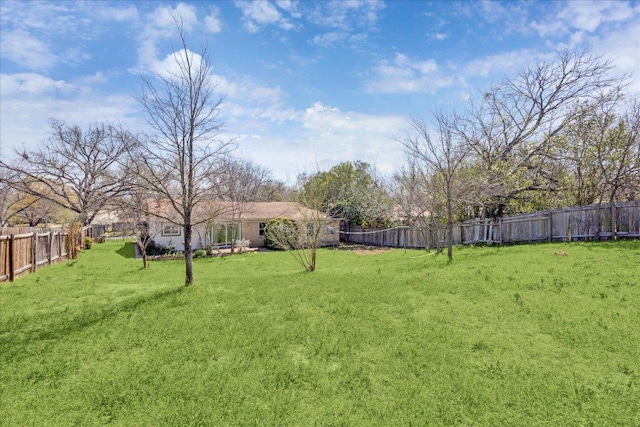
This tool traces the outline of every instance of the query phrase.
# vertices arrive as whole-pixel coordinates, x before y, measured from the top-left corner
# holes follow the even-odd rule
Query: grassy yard
[[[640,242],[549,244],[531,246],[464,248],[455,251],[452,265],[443,256],[403,250],[364,254],[348,251],[321,250],[316,273],[305,273],[287,253],[264,253],[195,260],[195,287],[183,289],[183,264],[179,261],[154,262],[147,271],[141,270],[141,261],[134,259],[132,245],[118,241],[95,245],[75,262],[63,263],[0,286],[0,425],[282,425],[357,425],[638,426],[640,422]]]

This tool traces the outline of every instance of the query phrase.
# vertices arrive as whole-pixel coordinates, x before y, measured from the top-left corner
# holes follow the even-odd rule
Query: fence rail
[[[64,260],[69,256],[68,251],[69,231],[58,227],[50,229],[22,227],[18,228],[0,228],[0,281],[13,281],[17,278],[30,272],[34,272],[43,267]],[[75,236],[78,240],[77,244],[81,246],[82,242],[85,237],[97,238],[102,234],[100,226],[89,226],[83,228],[79,236]]]
[[[601,240],[617,238],[640,238],[640,201],[622,203],[582,206],[563,208],[540,212],[516,215],[493,219],[474,219],[455,224],[453,228],[453,244],[474,244],[481,243],[496,244],[550,241]],[[353,226],[341,226],[341,242],[356,243],[378,246],[417,248],[434,247],[445,242],[445,230],[441,227],[399,227],[391,229],[376,229]]]

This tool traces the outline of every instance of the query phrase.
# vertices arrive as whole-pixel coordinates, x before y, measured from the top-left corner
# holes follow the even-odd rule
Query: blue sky
[[[457,108],[493,83],[522,70],[528,63],[550,59],[558,48],[591,46],[593,52],[613,60],[615,74],[633,74],[632,92],[640,94],[640,1],[529,1],[525,2],[469,1],[210,1],[176,2],[113,1],[81,2],[0,0],[0,156],[8,160],[14,147],[36,148],[48,139],[49,117],[84,126],[105,121],[122,123],[135,131],[146,129],[136,99],[140,91],[139,71],[159,69],[178,43],[170,14],[180,14],[184,20],[188,44],[195,53],[207,45],[219,94],[224,95],[223,114],[226,134],[238,142],[236,154],[271,170],[275,177],[292,183],[298,173],[327,169],[342,161],[362,160],[376,165],[381,174],[390,175],[405,159],[399,142],[411,117],[429,118],[435,108]]]

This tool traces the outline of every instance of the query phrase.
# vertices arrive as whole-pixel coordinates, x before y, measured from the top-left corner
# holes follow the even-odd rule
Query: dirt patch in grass
[[[335,250],[342,250],[351,251],[356,253],[360,255],[376,255],[380,254],[385,253],[392,250],[393,248],[373,246],[361,245],[342,245]]]

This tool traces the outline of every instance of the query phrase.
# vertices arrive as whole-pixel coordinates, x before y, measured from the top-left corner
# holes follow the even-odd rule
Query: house
[[[227,202],[216,202],[200,208],[201,214],[195,214],[195,224],[199,218],[214,217],[213,220],[203,222],[194,226],[192,244],[194,250],[229,245],[236,240],[248,240],[251,247],[264,247],[264,231],[266,223],[273,218],[284,217],[294,220],[302,220],[310,218],[323,218],[323,231],[321,237],[321,245],[328,246],[339,243],[339,229],[340,219],[327,217],[319,212],[308,209],[295,202],[255,202],[239,207]],[[163,221],[160,217],[170,218],[171,209],[166,204],[151,202],[149,212],[157,214],[148,221],[149,231],[156,245],[164,247],[171,246],[177,251],[184,250],[182,228],[168,221]]]

